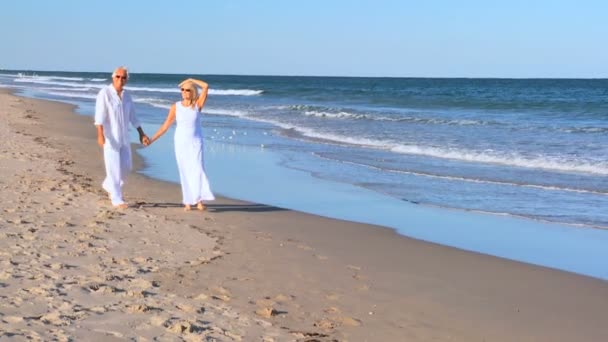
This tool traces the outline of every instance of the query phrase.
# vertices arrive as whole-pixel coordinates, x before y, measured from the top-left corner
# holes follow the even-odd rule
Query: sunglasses
[[[191,89],[181,88],[181,91],[184,92],[184,91],[187,92],[191,92]]]
[[[114,77],[118,79],[120,79],[127,80],[127,76],[115,75]]]

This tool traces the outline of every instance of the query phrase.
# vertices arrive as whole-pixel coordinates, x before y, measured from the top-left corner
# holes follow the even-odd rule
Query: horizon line
[[[476,77],[472,76],[360,76],[352,75],[348,76],[342,75],[319,75],[277,74],[240,74],[218,73],[189,73],[167,72],[138,72],[129,70],[129,74],[184,75],[226,76],[262,77],[300,77],[323,78],[368,78],[421,79],[491,79],[514,80],[601,80],[608,79],[608,76],[600,77],[511,77],[489,76],[480,76]],[[23,69],[8,69],[0,68],[0,71],[27,72],[55,72],[78,73],[106,73],[111,74],[111,71],[89,71],[57,70]]]

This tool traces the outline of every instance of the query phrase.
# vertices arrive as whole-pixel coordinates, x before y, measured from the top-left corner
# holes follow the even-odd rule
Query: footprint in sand
[[[259,316],[265,318],[270,318],[279,314],[279,311],[271,307],[263,307],[258,309],[254,312]]]
[[[194,260],[186,261],[185,263],[191,266],[196,266],[204,264],[208,264],[210,261],[210,259],[206,257],[202,256]]]
[[[150,318],[149,323],[153,326],[159,327],[164,326],[165,322],[169,321],[168,320],[168,317],[158,316],[154,316]]]
[[[136,278],[134,279],[130,279],[128,282],[130,287],[139,289],[144,290],[148,289],[153,287],[153,283],[147,280],[140,278]]]
[[[112,264],[123,265],[127,265],[129,264],[129,260],[125,258],[118,258],[112,257],[110,261],[111,261]]]
[[[38,297],[49,297],[50,295],[47,289],[45,289],[41,287],[32,287],[24,289],[21,290],[29,294],[34,295]]]
[[[210,297],[204,293],[202,293],[192,298],[195,300],[203,301],[208,299]]]
[[[65,268],[70,268],[69,265],[64,264],[60,263],[53,263],[51,264],[44,264],[44,266],[50,269],[55,270],[59,270]]]
[[[65,220],[62,220],[55,223],[54,226],[58,228],[67,228],[77,226],[73,223]]]
[[[258,240],[268,241],[272,241],[272,235],[270,234],[265,233],[261,232],[254,231],[255,237]]]
[[[40,321],[44,323],[44,324],[48,324],[58,326],[70,325],[71,323],[71,317],[62,315],[61,314],[60,312],[52,312],[44,315],[40,317]]]
[[[318,327],[325,330],[332,330],[337,328],[340,326],[358,327],[362,324],[360,320],[351,317],[345,316],[333,318],[325,318],[318,320],[314,323],[314,326]]]
[[[19,316],[3,316],[2,318],[2,322],[9,324],[15,324],[20,323],[24,321],[23,317]]]
[[[123,339],[124,337],[124,335],[123,334],[119,332],[106,330],[98,329],[93,329],[93,332],[101,333],[102,334],[113,337]]]
[[[131,260],[134,264],[142,264],[150,262],[154,261],[153,260],[152,258],[138,257],[131,258]]]
[[[329,307],[323,310],[325,313],[332,314],[337,314],[341,312],[341,310],[339,308],[335,307]]]
[[[104,228],[108,226],[108,224],[107,223],[102,221],[94,220],[87,224],[86,226],[90,228]]]
[[[145,304],[131,304],[126,306],[126,312],[131,313],[146,313],[152,311],[163,311],[163,309],[155,307],[150,306]]]
[[[176,308],[183,312],[190,313],[199,312],[200,310],[200,309],[198,310],[194,307],[190,305],[186,304],[178,304],[177,303]]]
[[[347,326],[356,327],[361,326],[362,322],[359,320],[352,317],[346,316],[342,316],[335,319],[343,325]]]
[[[313,326],[326,330],[331,330],[335,329],[338,325],[337,323],[329,319],[325,318],[324,318],[314,322]]]
[[[362,267],[352,265],[348,265],[347,268],[353,272],[352,278],[358,280],[366,280],[368,277],[365,276],[360,274],[361,268]]]
[[[84,287],[84,290],[94,294],[124,294],[127,292],[126,291],[117,287],[112,286],[102,283],[94,283],[88,285]]]
[[[96,306],[88,309],[89,312],[97,313],[98,314],[102,314],[108,311],[109,311],[107,307],[103,306]]]
[[[201,332],[205,330],[202,326],[198,326],[187,320],[182,320],[172,318],[163,323],[168,331],[179,334],[189,334],[194,333]]]
[[[330,293],[332,294],[329,294],[325,296],[327,300],[335,301],[339,300],[340,296],[340,295],[334,293]]]
[[[279,303],[286,303],[295,299],[296,297],[292,295],[289,295],[279,294],[274,297],[274,300],[278,302]]]
[[[304,244],[299,244],[298,243],[297,248],[307,251],[315,250],[314,249],[314,248]]]
[[[215,287],[210,290],[215,294],[211,297],[214,299],[221,300],[225,302],[229,301],[231,300],[231,296],[229,291],[223,287],[219,286],[220,287]]]

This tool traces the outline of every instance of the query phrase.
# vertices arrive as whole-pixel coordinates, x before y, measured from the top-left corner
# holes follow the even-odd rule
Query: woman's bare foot
[[[184,206],[184,211],[189,211],[191,210],[191,206],[187,204]]]
[[[205,211],[207,208],[202,204],[204,203],[200,202],[197,205],[197,209],[200,211]]]

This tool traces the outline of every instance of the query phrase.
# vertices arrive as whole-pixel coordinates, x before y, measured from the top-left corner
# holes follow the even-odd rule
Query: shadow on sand
[[[219,213],[224,212],[265,212],[282,211],[289,210],[283,208],[261,204],[206,204],[205,206],[207,211]],[[183,204],[179,203],[174,203],[162,202],[158,203],[144,202],[138,202],[134,205],[141,208],[183,208]],[[196,211],[196,207],[193,205],[193,211]]]

